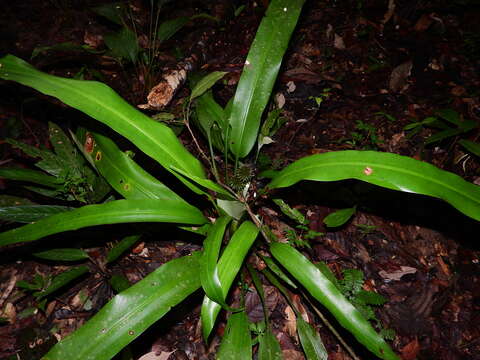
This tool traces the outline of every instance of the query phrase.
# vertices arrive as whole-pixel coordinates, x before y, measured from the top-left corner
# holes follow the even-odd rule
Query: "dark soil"
[[[431,127],[418,127],[416,132],[404,127],[450,108],[462,118],[480,122],[480,3],[474,0],[398,1],[390,14],[385,1],[371,0],[345,1],[307,1],[282,66],[273,95],[286,121],[273,137],[274,143],[263,147],[255,171],[282,167],[303,156],[335,150],[354,149],[388,151],[424,160],[477,184],[480,180],[480,161],[459,144],[460,139],[478,140],[480,127],[427,146],[426,139],[439,131]],[[326,184],[304,182],[275,194],[307,216],[312,230],[325,234],[315,238],[302,250],[313,262],[324,261],[339,276],[343,269],[360,269],[366,277],[364,288],[384,295],[389,301],[375,310],[384,327],[396,331],[391,346],[404,359],[480,359],[480,247],[477,241],[480,226],[442,202],[413,195],[396,193],[353,182]],[[191,21],[170,39],[162,43],[150,73],[127,62],[120,64],[105,53],[104,35],[117,28],[90,9],[106,2],[93,0],[5,1],[0,14],[0,56],[10,53],[25,59],[43,71],[70,78],[82,72],[85,79],[101,79],[134,105],[144,104],[147,93],[163,73],[193,54],[198,61],[196,68],[205,72],[227,71],[226,80],[213,87],[218,102],[224,105],[234,93],[246,55],[268,1],[186,1],[165,3],[160,20],[205,13],[218,18],[218,22],[206,17]],[[0,316],[4,321],[0,327],[0,359],[39,359],[56,342],[82,325],[115,294],[107,281],[113,274],[122,274],[133,284],[167,261],[201,248],[202,238],[170,228],[150,227],[149,234],[112,266],[104,267],[105,254],[111,244],[134,230],[129,226],[104,227],[101,232],[90,229],[51,237],[46,242],[0,249]],[[0,81],[0,166],[32,166],[33,160],[4,142],[8,136],[38,147],[49,147],[47,121],[53,121],[65,128],[88,124],[86,117],[37,92],[10,82]],[[198,323],[201,294],[196,294],[133,343],[122,359],[137,359],[153,351],[163,359],[212,359],[226,322],[223,317],[209,346],[204,345]],[[72,265],[38,260],[29,254],[40,249],[75,246],[83,247],[90,255],[90,274],[46,298],[41,305],[29,292],[16,287],[17,280],[32,281],[36,273],[46,278],[59,273]],[[292,326],[292,311],[281,294],[265,280],[264,285],[273,331],[281,345],[285,359],[304,359]],[[332,360],[351,358],[305,300],[297,300],[310,322],[316,325]],[[260,199],[254,207],[278,236],[285,237],[285,229],[295,227],[273,204]],[[149,1],[132,0],[129,4],[142,47],[148,45]],[[322,219],[333,210],[357,205],[355,218],[340,229],[326,229]],[[54,203],[51,199],[34,195],[15,183],[0,179],[0,193],[24,197],[38,203]],[[65,42],[91,46],[95,51],[46,50],[30,60],[34,49]],[[254,291],[246,300],[250,320],[259,321],[263,315],[258,297]],[[181,117],[182,103],[190,91],[184,86],[165,110]],[[373,358],[346,334],[341,334],[362,360]],[[181,139],[192,152],[197,151],[187,131],[181,132]],[[142,165],[158,173],[156,166],[144,158]],[[232,12],[242,4],[246,6],[236,18]],[[249,262],[259,267],[259,259],[252,255]],[[233,290],[232,302],[240,295]],[[15,226],[3,223],[4,230]]]

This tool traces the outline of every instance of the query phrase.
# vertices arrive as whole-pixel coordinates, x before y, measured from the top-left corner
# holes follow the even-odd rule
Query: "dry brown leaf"
[[[16,311],[15,307],[11,302],[7,302],[9,303],[6,303],[3,309],[4,310],[0,312],[0,317],[8,319],[8,322],[12,324],[15,323],[17,314]]]
[[[401,277],[407,274],[413,274],[417,272],[417,269],[411,267],[405,266],[400,266],[402,267],[398,270],[391,272],[387,273],[386,271],[382,270],[378,274],[383,278],[387,280],[393,280],[397,281],[401,279]]]
[[[420,346],[418,341],[416,338],[406,345],[401,349],[401,356],[402,360],[415,360],[420,349]]]
[[[389,0],[388,5],[388,7],[387,11],[384,15],[384,19],[382,21],[383,24],[386,24],[391,18],[394,14],[396,5],[394,0]]]
[[[390,91],[395,92],[401,92],[408,87],[408,78],[411,74],[412,67],[413,65],[412,61],[408,61],[403,63],[392,70],[389,83],[389,87]]]
[[[429,28],[433,21],[432,14],[423,14],[416,23],[414,27],[414,30],[418,32],[423,32],[427,30]]]
[[[292,337],[296,337],[297,330],[296,323],[296,316],[293,310],[290,306],[287,306],[284,311],[285,311],[286,320],[285,325],[286,330],[288,334]]]
[[[334,36],[334,47],[339,50],[345,50],[346,48],[344,41],[342,37],[335,33]]]

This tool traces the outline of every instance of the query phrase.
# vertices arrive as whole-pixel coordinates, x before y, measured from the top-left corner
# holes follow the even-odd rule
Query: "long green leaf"
[[[201,178],[193,175],[190,175],[182,170],[175,167],[172,167],[172,171],[173,170],[178,173],[177,177],[183,176],[187,178],[200,186],[214,191],[226,198],[229,199],[233,199],[232,195],[220,185],[208,179]]]
[[[81,249],[73,248],[60,248],[56,249],[53,249],[40,252],[33,253],[34,256],[40,258],[48,260],[59,261],[77,261],[87,259],[89,257],[87,253]]]
[[[170,171],[171,165],[179,168],[187,173],[201,178],[205,177],[203,169],[199,161],[188,152],[176,137],[171,129],[164,125],[151,119],[133,107],[125,101],[107,85],[98,82],[67,79],[50,75],[37,70],[23,60],[11,55],[8,55],[0,59],[0,78],[7,80],[12,80],[33,88],[45,94],[53,96],[103,123],[127,138],[145,153],[157,161]]]
[[[169,39],[190,21],[190,17],[183,16],[185,17],[179,17],[172,19],[164,21],[158,28],[157,35],[158,41],[163,42]]]
[[[137,38],[135,32],[126,27],[122,27],[119,31],[113,33],[109,33],[104,35],[104,39],[105,45],[110,49],[109,55],[121,61],[124,60],[134,63],[136,62],[140,49]]]
[[[37,184],[47,186],[53,188],[58,187],[62,180],[59,180],[53,176],[42,173],[44,172],[29,169],[15,168],[2,168],[0,171],[0,177],[11,180],[31,182]]]
[[[243,311],[232,314],[228,319],[224,337],[223,338],[216,359],[219,360],[239,360],[252,359],[252,343],[250,335],[249,324],[248,318],[244,311]]]
[[[199,288],[200,282],[198,275],[199,253],[173,260],[163,265],[139,282],[117,295],[92,318],[85,325],[53,347],[42,359],[47,360],[109,360],[125,346],[134,340],[155,322],[166,314],[169,310]]]
[[[297,328],[300,341],[303,349],[308,360],[328,360],[328,354],[322,341],[319,335],[312,326],[308,323],[301,317],[297,317]]]
[[[88,267],[84,265],[72,268],[65,271],[54,277],[48,287],[45,289],[34,293],[34,295],[38,300],[45,297],[50,294],[58,290],[67,284],[81,276],[89,271]]]
[[[143,169],[129,156],[118,148],[116,144],[109,138],[97,133],[91,133],[94,140],[94,145],[91,154],[92,159],[95,166],[102,175],[115,190],[127,199],[142,199],[146,198],[155,199],[161,199],[183,201],[178,195]]]
[[[4,232],[0,234],[0,246],[11,244],[36,240],[49,235],[90,226],[106,224],[141,222],[172,222],[194,224],[203,224],[206,220],[200,211],[196,208],[178,201],[164,200],[160,201],[148,199],[142,200],[118,200],[98,205],[90,205],[70,211],[51,216],[40,220],[36,223],[30,224]]]
[[[459,144],[463,146],[466,150],[474,154],[475,155],[480,157],[480,145],[479,143],[463,139],[459,141]]]
[[[0,219],[8,221],[27,223],[33,222],[52,215],[64,212],[73,210],[74,208],[64,206],[52,205],[21,205],[17,206],[0,207]]]
[[[245,221],[234,234],[224,251],[218,263],[218,274],[222,288],[222,295],[224,301],[232,284],[243,262],[246,255],[253,244],[259,232],[258,228],[251,221]],[[204,339],[208,339],[209,334],[213,328],[216,318],[221,309],[220,305],[209,298],[205,296],[201,311],[202,323],[202,330]]]
[[[271,271],[273,273],[283,281],[291,287],[295,289],[297,288],[297,286],[284,272],[270,257],[264,256],[260,254],[261,259],[262,259]]]
[[[273,188],[287,187],[301,180],[330,181],[336,181],[348,179],[356,179],[394,190],[421,194],[443,199],[468,216],[480,221],[480,187],[466,181],[457,175],[439,169],[431,164],[395,154],[370,151],[340,151],[313,155],[303,158],[291,164],[275,175],[268,187]]]
[[[217,261],[219,256],[222,242],[226,228],[231,219],[230,217],[226,216],[217,219],[215,223],[209,229],[207,238],[204,241],[204,246],[203,255],[200,264],[200,276],[202,287],[209,298],[225,307],[227,307],[224,301],[222,287],[218,273]]]
[[[195,86],[192,90],[190,97],[190,101],[200,96],[206,92],[209,89],[219,80],[224,77],[227,73],[228,72],[225,72],[215,71],[211,73],[202,78]]]
[[[192,118],[198,123],[198,125],[209,141],[209,145],[213,145],[218,150],[224,153],[225,149],[225,138],[228,128],[225,127],[226,121],[225,117],[226,117],[224,109],[215,101],[210,90],[196,99],[196,117]]]
[[[371,325],[362,315],[341,293],[334,284],[327,279],[318,268],[299,252],[290,245],[276,242],[270,245],[270,249],[273,256],[306,288],[308,292],[331,312],[342,326],[352,333],[360,343],[361,343],[377,356],[383,359],[389,360],[398,359],[398,358],[381,336],[377,334]]]
[[[106,260],[108,264],[114,261],[122,255],[125,251],[131,247],[140,239],[141,235],[137,234],[136,234],[129,236],[125,237],[112,247],[107,254]]]
[[[275,336],[269,328],[267,328],[264,333],[263,333],[258,337],[259,343],[258,356],[258,360],[282,360],[283,358],[282,353],[279,342]]]
[[[236,158],[245,157],[251,150],[257,138],[261,117],[265,107],[268,101],[290,38],[300,14],[304,0],[272,0],[265,16],[260,24],[246,60],[244,68],[237,88],[229,120],[232,129],[229,139],[229,146]]]

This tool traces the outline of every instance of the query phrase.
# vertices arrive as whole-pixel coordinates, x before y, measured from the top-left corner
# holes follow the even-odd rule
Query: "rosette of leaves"
[[[146,171],[104,134],[92,134],[95,143],[88,155],[99,172],[117,192],[117,199],[101,204],[90,205],[44,218],[36,222],[0,234],[0,246],[38,240],[53,234],[97,225],[123,223],[164,222],[175,223],[204,234],[203,250],[168,262],[139,282],[118,294],[81,328],[54,346],[43,359],[110,359],[177,304],[201,287],[205,293],[201,311],[202,336],[208,341],[221,309],[231,311],[219,358],[242,359],[252,351],[250,328],[243,308],[232,308],[228,294],[249,253],[259,248],[270,253],[272,272],[285,275],[293,289],[299,285],[335,317],[340,325],[353,334],[357,341],[381,359],[398,359],[385,340],[335,284],[306,257],[292,246],[264,236],[267,232],[259,216],[255,214],[255,196],[249,189],[249,182],[240,190],[231,189],[213,168],[217,160],[212,154],[208,159],[214,179],[210,178],[200,161],[189,152],[166,125],[153,120],[130,105],[103,83],[60,78],[44,73],[10,54],[0,59],[0,78],[14,81],[54,97],[92,117],[126,138],[141,151],[156,161],[192,191],[192,196],[204,196],[211,206],[199,209],[164,185],[161,181]],[[480,221],[480,189],[457,176],[420,161],[394,154],[371,151],[337,151],[309,156],[296,161],[279,172],[270,172],[271,179],[265,190],[287,187],[303,180],[324,182],[355,179],[393,190],[421,194],[443,199],[468,216]],[[223,160],[235,162],[234,169],[249,156],[258,138],[263,113],[268,102],[285,52],[301,11],[304,0],[272,0],[260,25],[245,62],[244,69],[233,100],[227,108],[216,106],[219,119],[214,120],[218,129],[217,144],[224,153]],[[262,329],[262,358],[280,358],[278,342],[269,329]],[[213,80],[200,83],[191,91],[198,96],[190,101],[199,100],[213,84]],[[314,329],[302,323],[303,333],[312,346],[319,338]],[[264,241],[253,247],[260,232]],[[205,213],[215,220],[206,219]]]

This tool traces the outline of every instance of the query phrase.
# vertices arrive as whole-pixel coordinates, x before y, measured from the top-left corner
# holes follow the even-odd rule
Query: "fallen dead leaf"
[[[296,316],[293,310],[290,306],[287,306],[284,311],[285,313],[286,318],[285,327],[288,334],[292,337],[296,337],[297,330],[296,323]]]
[[[334,47],[339,50],[345,50],[346,48],[344,41],[342,37],[335,33],[334,36]]]
[[[414,27],[414,30],[418,32],[423,32],[427,30],[429,28],[433,21],[432,14],[423,14],[416,23]]]
[[[379,273],[380,276],[385,279],[390,281],[395,280],[393,281],[398,281],[402,278],[401,277],[407,274],[413,274],[417,272],[417,269],[411,267],[405,266],[401,266],[401,269],[388,273],[382,269]]]
[[[141,241],[143,242],[138,243],[138,245],[137,245],[132,249],[132,253],[136,254],[140,254],[143,250],[145,246],[145,242]]]
[[[277,93],[275,96],[275,101],[277,105],[278,109],[282,109],[285,104],[286,100],[285,101],[285,96],[281,93]]]
[[[287,91],[288,93],[292,93],[296,90],[296,86],[294,82],[293,81],[289,81],[286,85],[287,87]]]
[[[408,87],[408,81],[407,83],[408,78],[411,74],[412,67],[413,65],[412,61],[408,61],[401,64],[392,70],[389,83],[389,89],[393,92],[401,92]]]
[[[417,358],[417,355],[420,349],[420,346],[418,341],[416,338],[406,345],[401,349],[401,356],[402,360],[413,360]]]
[[[9,302],[5,304],[3,311],[0,312],[0,317],[7,319],[8,319],[8,322],[12,324],[15,323],[17,314],[16,311],[15,306],[10,302]]]
[[[388,4],[388,8],[386,13],[384,15],[384,19],[383,17],[382,23],[385,24],[389,21],[394,14],[396,5],[394,0],[389,0]]]

